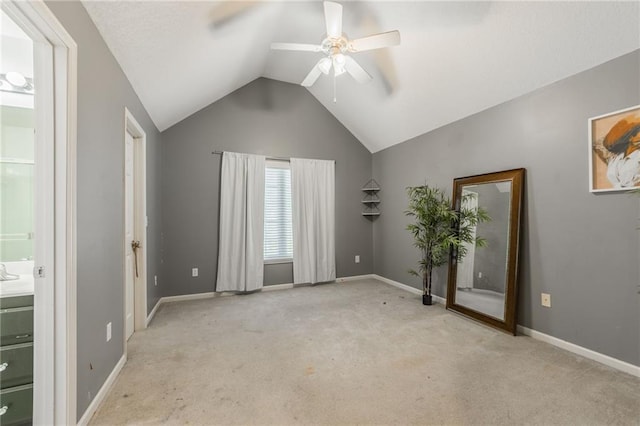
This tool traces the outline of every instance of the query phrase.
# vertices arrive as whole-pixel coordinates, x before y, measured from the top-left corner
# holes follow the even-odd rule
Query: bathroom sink
[[[18,275],[11,274],[8,274],[4,275],[0,275],[0,281],[11,281],[20,279],[20,276]]]
[[[34,261],[20,261],[16,262],[4,262],[6,272],[7,270],[5,277],[9,279],[0,280],[0,297],[7,297],[27,295],[33,294],[34,285],[33,270]]]
[[[16,280],[20,278],[21,277],[17,274],[13,274],[8,272],[6,268],[5,264],[0,264],[0,281],[7,281]]]

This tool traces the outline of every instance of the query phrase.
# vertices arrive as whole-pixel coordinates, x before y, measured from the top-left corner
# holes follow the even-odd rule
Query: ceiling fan
[[[342,5],[331,1],[324,1],[324,10],[326,25],[326,36],[320,45],[293,43],[271,43],[271,49],[316,52],[324,53],[324,57],[320,59],[302,82],[301,86],[311,87],[322,74],[328,75],[333,67],[334,73],[334,92],[335,90],[335,77],[346,72],[354,78],[358,83],[365,83],[373,79],[349,54],[388,47],[400,44],[400,33],[396,30],[372,35],[358,39],[350,40],[342,31]]]

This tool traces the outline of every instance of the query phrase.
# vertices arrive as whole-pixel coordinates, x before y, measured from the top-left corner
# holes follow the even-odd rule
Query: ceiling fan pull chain
[[[336,84],[336,80],[337,80],[335,72],[334,71],[333,78],[333,88],[334,93],[333,102],[336,103],[337,101],[337,96],[336,91],[337,93]]]

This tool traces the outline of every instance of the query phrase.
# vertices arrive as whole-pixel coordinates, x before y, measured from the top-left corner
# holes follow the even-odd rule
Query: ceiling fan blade
[[[382,33],[381,33],[361,38],[350,41],[349,46],[349,50],[352,52],[359,52],[376,49],[392,46],[400,44],[400,34],[398,30]]]
[[[297,43],[271,43],[271,49],[276,50],[282,50],[303,51],[318,52],[322,51],[321,46],[317,45]]]
[[[359,83],[365,83],[373,79],[352,57],[345,55],[345,68],[348,73]]]
[[[325,0],[324,5],[325,18],[327,34],[329,38],[338,38],[342,36],[342,4],[326,1]]]
[[[305,78],[301,84],[301,85],[305,87],[309,87],[312,86],[322,73],[321,66],[320,67],[321,63],[327,58],[322,58],[313,68]]]

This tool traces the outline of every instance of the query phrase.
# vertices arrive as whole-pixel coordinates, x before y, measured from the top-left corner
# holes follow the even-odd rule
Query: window
[[[264,229],[264,255],[265,263],[274,263],[291,261],[293,257],[292,224],[291,195],[291,174],[288,162],[268,160],[265,169],[265,206]]]

